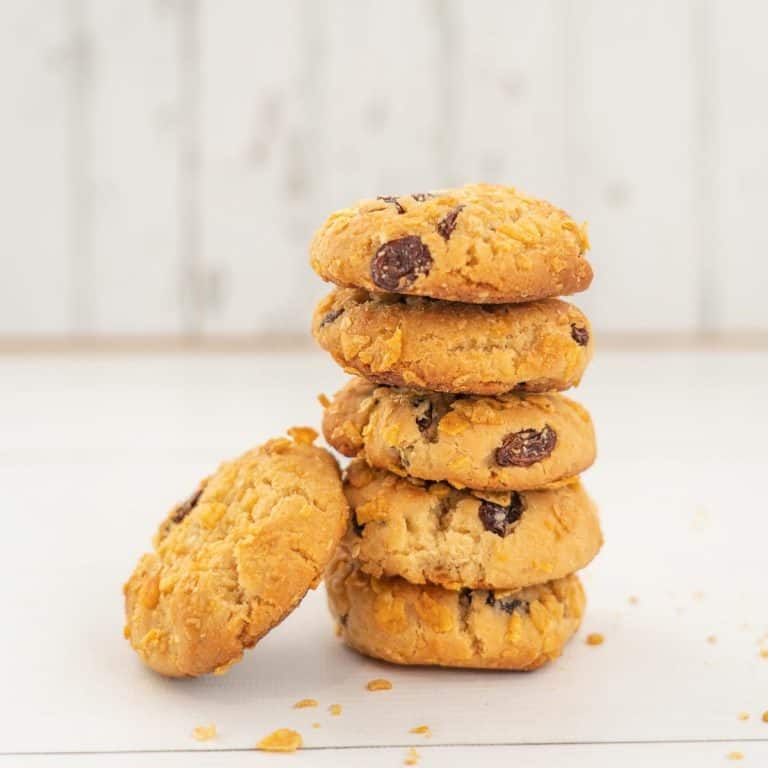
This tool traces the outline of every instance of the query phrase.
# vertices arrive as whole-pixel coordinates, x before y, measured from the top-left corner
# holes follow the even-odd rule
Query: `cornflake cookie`
[[[488,490],[528,490],[577,475],[592,465],[596,454],[594,429],[588,412],[577,403],[559,394],[524,395],[511,393],[494,397],[459,396],[380,386],[358,378],[351,381],[336,395],[326,410],[323,425],[326,441],[346,456],[363,458],[372,466],[425,480],[447,481],[456,486]]]
[[[215,474],[203,481],[188,500],[172,509],[154,537],[154,552],[144,555],[124,588],[127,620],[125,634],[143,661],[151,668],[166,676],[195,676],[224,669],[241,659],[243,652],[290,613],[309,589],[317,585],[347,526],[349,514],[337,464],[329,452],[310,444],[317,434],[305,428],[290,430],[295,440],[275,439],[220,467]]]
[[[534,198],[512,188],[498,185],[475,184],[437,192],[392,196],[382,196],[332,214],[316,234],[310,246],[310,264],[322,278],[339,285],[473,303],[512,303],[575,293],[589,288],[593,272],[584,255],[589,246],[585,226],[575,222],[568,214],[545,201]]]
[[[326,579],[330,610],[339,623],[341,636],[348,645],[363,654],[398,664],[518,670],[533,670],[559,656],[565,643],[578,629],[585,606],[585,596],[578,578],[574,575],[542,585],[512,592],[473,590],[450,591],[434,585],[418,586],[399,578],[379,579],[363,573],[345,550],[341,550],[330,567]]]
[[[560,300],[550,299],[525,304],[487,305],[460,304],[391,294],[374,294],[354,289],[337,289],[319,302],[314,314],[313,333],[317,341],[346,370],[378,383],[444,392],[496,395],[513,390],[536,392],[567,389],[578,384],[592,354],[591,327],[585,315],[574,306]]]
[[[555,488],[532,491],[493,494],[474,491],[459,491],[444,483],[419,483],[379,470],[371,469],[361,461],[354,461],[348,469],[344,490],[352,508],[353,525],[344,540],[348,551],[359,563],[360,570],[375,577],[398,576],[416,584],[433,583],[451,589],[466,587],[479,588],[516,589],[563,577],[586,566],[598,554],[603,542],[597,509],[577,479]]]

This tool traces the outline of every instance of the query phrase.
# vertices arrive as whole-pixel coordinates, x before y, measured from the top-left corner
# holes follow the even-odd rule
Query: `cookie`
[[[449,395],[381,386],[356,377],[341,390],[326,409],[323,425],[326,440],[344,455],[363,458],[372,466],[425,480],[449,482],[455,486],[497,491],[534,489],[581,473],[594,462],[596,451],[594,430],[589,414],[579,404],[559,394],[506,394],[495,397]]]
[[[348,524],[349,511],[343,493],[338,465],[328,452],[310,444],[315,435],[309,429],[292,429],[295,440],[275,439],[220,467],[215,474],[203,481],[188,500],[172,509],[155,536],[153,553],[144,555],[124,588],[127,621],[125,635],[146,665],[166,676],[194,676],[227,668],[294,609],[309,589],[317,585]]]
[[[320,301],[315,311],[313,333],[318,342],[346,370],[378,383],[444,392],[496,395],[513,390],[535,392],[562,390],[578,384],[592,354],[591,328],[588,320],[576,307],[560,300],[550,299],[524,304],[486,305],[461,304],[388,294],[373,294],[357,289],[337,289]]]
[[[493,494],[457,490],[444,483],[420,483],[370,468],[361,461],[354,461],[347,470],[345,491],[352,510],[354,525],[345,539],[347,547],[365,572],[376,577],[398,576],[416,584],[431,582],[447,588],[467,587],[515,589],[563,577],[586,566],[598,554],[603,542],[597,509],[577,479],[542,490]]]
[[[511,303],[570,294],[589,288],[593,272],[584,255],[589,246],[585,226],[577,224],[568,214],[545,201],[531,197],[512,188],[498,185],[477,184],[430,193],[378,197],[332,214],[315,235],[310,247],[310,262],[321,278],[339,285],[473,303]]]
[[[366,655],[402,665],[435,665],[447,667],[486,668],[527,671],[535,669],[560,655],[565,644],[578,629],[585,606],[585,596],[579,580],[573,575],[541,585],[512,592],[477,590],[447,590],[435,585],[417,586],[399,578],[377,579],[362,572],[343,549],[328,569],[326,584],[330,610],[338,622],[340,635],[349,646]]]

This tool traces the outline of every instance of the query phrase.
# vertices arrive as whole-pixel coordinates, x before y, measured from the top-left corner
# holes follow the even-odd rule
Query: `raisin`
[[[177,524],[183,521],[196,506],[203,492],[203,488],[201,487],[192,494],[187,500],[177,507],[172,517],[171,518],[172,522]]]
[[[411,193],[411,198],[418,202],[423,202],[433,197],[433,194],[428,192],[424,193],[420,192],[418,193]]]
[[[343,307],[331,311],[326,314],[323,318],[320,324],[321,329],[327,325],[332,323],[340,317],[345,311]]]
[[[586,327],[579,327],[574,324],[571,324],[571,336],[576,343],[580,346],[586,346],[589,341],[589,333]]]
[[[459,604],[466,609],[472,605],[473,595],[473,591],[469,588],[465,587],[460,589],[459,594]]]
[[[447,213],[438,223],[436,228],[441,237],[447,241],[451,236],[457,224],[457,218],[464,205],[460,205]]]
[[[434,419],[434,410],[432,402],[428,399],[422,400],[416,398],[413,402],[413,406],[416,408],[424,408],[415,418],[416,424],[421,434],[425,434],[429,431]]]
[[[491,590],[486,597],[486,604],[492,607],[497,607],[506,613],[510,615],[517,609],[526,609],[528,605],[525,601],[512,597],[496,598],[495,593]]]
[[[490,532],[503,538],[512,532],[512,527],[520,518],[525,509],[525,503],[523,498],[518,492],[513,492],[509,506],[505,507],[486,500],[481,501],[478,513],[480,519],[486,531]]]
[[[420,276],[429,274],[433,261],[430,251],[418,236],[406,236],[387,242],[379,247],[371,262],[371,276],[374,283],[383,290],[396,292],[409,286]]]
[[[542,430],[526,429],[506,436],[495,453],[496,463],[500,466],[505,467],[509,466],[524,467],[530,466],[550,456],[557,444],[557,433],[546,424]]]
[[[395,205],[399,215],[400,214],[404,214],[405,210],[399,202],[398,197],[394,196],[378,196],[377,199],[386,202],[386,203]]]

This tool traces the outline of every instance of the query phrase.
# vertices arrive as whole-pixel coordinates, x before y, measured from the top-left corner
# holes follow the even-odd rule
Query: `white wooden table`
[[[167,681],[145,670],[122,637],[122,585],[166,509],[219,462],[295,424],[318,424],[320,413],[314,395],[338,387],[343,375],[320,353],[282,356],[0,357],[0,487],[2,491],[2,534],[0,538],[0,658],[5,666],[0,695],[0,766],[121,766],[402,765],[408,746],[417,747],[423,767],[467,764],[541,766],[715,766],[729,764],[728,752],[743,752],[745,765],[768,765],[768,725],[760,719],[768,704],[768,646],[766,464],[768,458],[767,353],[611,352],[601,352],[576,396],[591,408],[599,429],[601,456],[586,482],[602,508],[607,545],[585,576],[590,603],[583,629],[559,662],[532,675],[393,668],[350,653],[334,636],[321,593],[314,594],[226,676],[192,681]],[[289,757],[252,752],[255,742],[278,726],[300,730],[307,748]],[[218,738],[200,745],[190,734],[195,725],[216,723]],[[381,675],[393,681],[393,691],[368,693],[364,683]],[[320,709],[293,710],[292,703],[308,696],[320,701]],[[603,632],[606,644],[589,648],[583,639],[588,632]],[[431,726],[431,740],[408,732],[421,723]],[[339,718],[327,713],[332,702],[344,706]]]

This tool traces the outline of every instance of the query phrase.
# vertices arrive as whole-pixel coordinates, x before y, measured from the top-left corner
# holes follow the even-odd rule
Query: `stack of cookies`
[[[331,215],[311,244],[311,264],[321,277],[340,286],[318,304],[312,329],[316,339],[353,378],[325,407],[324,432],[329,444],[353,460],[346,471],[345,491],[352,510],[352,525],[325,576],[330,606],[346,642],[360,652],[396,663],[531,670],[556,657],[579,626],[586,601],[576,572],[588,564],[603,545],[598,516],[578,477],[595,459],[595,438],[590,416],[583,407],[559,393],[579,383],[593,350],[589,321],[576,307],[554,297],[587,289],[592,278],[585,230],[560,209],[504,186],[472,185],[464,188],[369,200]]]

